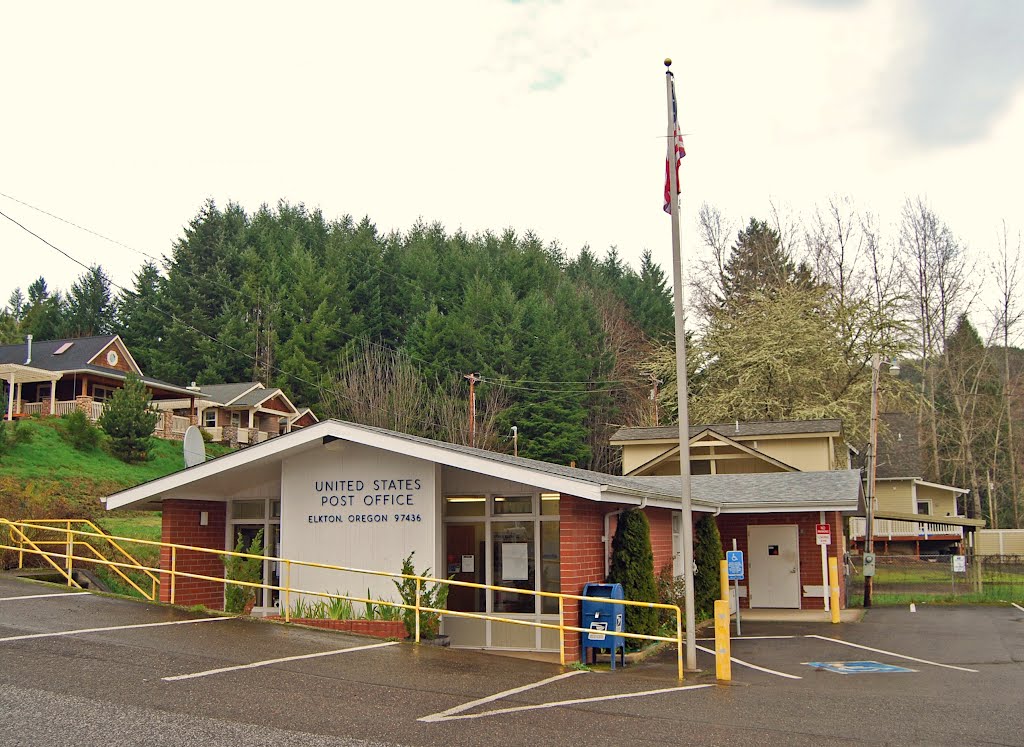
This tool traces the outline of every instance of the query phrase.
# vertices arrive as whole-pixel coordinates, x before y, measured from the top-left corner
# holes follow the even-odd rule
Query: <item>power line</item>
[[[486,378],[490,383],[500,386],[540,392],[566,392],[572,390],[532,388],[525,384],[560,385],[604,385],[615,384],[640,385],[641,379],[561,380],[517,379],[496,376]],[[104,240],[132,251],[158,263],[166,263],[167,257],[158,258],[153,255],[8,194],[0,191],[1,196]],[[339,334],[352,340],[362,340],[366,343],[388,351],[401,354],[428,366],[434,366],[435,362],[427,360],[407,350],[402,350],[338,329]],[[175,264],[174,270],[194,279],[217,287],[233,295],[235,301],[243,296],[237,286],[221,283],[206,275],[199,275]],[[370,266],[369,259],[359,255],[351,255],[362,260],[365,269],[384,275],[398,282],[412,286],[427,296],[427,289],[413,279],[395,275],[380,267]],[[51,244],[54,248],[87,270],[92,269]],[[461,376],[461,371],[449,366],[443,366],[448,373]],[[111,285],[130,294],[134,293],[111,281]],[[628,390],[629,386],[618,389],[606,389],[602,391]],[[11,217],[3,216],[16,223]],[[33,233],[40,240],[46,241]]]

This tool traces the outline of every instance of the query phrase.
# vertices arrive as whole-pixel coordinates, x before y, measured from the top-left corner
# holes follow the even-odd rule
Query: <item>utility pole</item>
[[[876,353],[872,357],[871,411],[870,416],[869,445],[869,463],[866,501],[865,554],[874,554],[874,547],[873,526],[876,477],[878,389],[881,360],[880,355]],[[873,575],[864,575],[864,589],[863,606],[869,609],[872,605]]]
[[[475,438],[475,384],[482,379],[477,373],[471,373],[463,376],[470,382],[469,407],[469,446],[476,447]]]
[[[518,458],[518,430],[517,426],[513,425],[511,429],[513,440],[514,452],[514,456]]]
[[[662,383],[655,374],[650,374],[652,385],[650,396],[653,406],[653,425],[657,428],[660,424],[660,418],[658,402],[659,384]]]

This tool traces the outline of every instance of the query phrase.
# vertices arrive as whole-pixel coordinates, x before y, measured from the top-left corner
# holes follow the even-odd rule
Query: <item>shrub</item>
[[[147,459],[152,435],[159,413],[149,408],[149,394],[143,382],[133,374],[129,374],[123,388],[116,390],[105,406],[99,421],[100,426],[110,438],[110,450],[113,455],[128,463],[141,462]]]
[[[31,442],[33,434],[31,429],[21,426],[18,421],[8,421],[0,418],[0,455],[3,455],[18,445]]]
[[[450,584],[432,583],[422,583],[420,590],[420,606],[443,609],[446,603]],[[434,638],[438,635],[440,620],[440,612],[420,612],[420,638]],[[416,605],[416,580],[404,578],[394,581],[403,603],[412,606]],[[402,608],[402,619],[409,637],[415,638],[415,610]],[[431,572],[429,568],[420,574],[414,569],[413,559],[414,552],[410,552],[402,563],[401,574],[408,575],[429,576]]]
[[[642,510],[626,509],[619,517],[612,545],[612,557],[608,583],[622,583],[626,599],[635,601],[657,602],[657,596],[649,522]],[[635,606],[626,606],[626,632],[654,636],[658,627],[658,610]]]
[[[714,610],[714,602],[721,597],[720,570],[720,562],[724,557],[720,534],[713,516],[705,513],[697,523],[694,550],[694,559],[696,567],[694,582],[694,604],[696,613],[703,617],[710,617]]]
[[[225,567],[225,575],[227,579],[259,584],[261,580],[263,560],[233,556],[229,556],[223,559]],[[237,585],[228,583],[225,589],[225,611],[231,613],[241,613],[250,601],[255,599],[256,591],[255,587]],[[247,553],[253,555],[263,555],[263,530],[260,528],[246,549],[244,538],[241,534],[238,535],[234,551],[238,553]]]
[[[77,409],[62,417],[63,427],[60,431],[61,437],[78,451],[91,451],[97,447],[100,437],[100,431],[90,423],[84,412]]]
[[[673,564],[669,562],[663,566],[656,579],[657,599],[659,603],[678,606],[682,612],[685,608],[685,576],[674,576]],[[668,610],[659,610],[662,625],[672,625],[671,634],[674,634],[675,617],[674,613]]]

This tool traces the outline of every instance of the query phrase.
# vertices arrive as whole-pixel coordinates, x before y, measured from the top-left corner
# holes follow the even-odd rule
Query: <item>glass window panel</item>
[[[536,579],[534,549],[534,521],[524,521],[520,522],[492,522],[493,564],[493,583],[497,585],[531,590],[535,590]],[[493,605],[494,613],[534,613],[536,609],[535,595],[495,591]]]
[[[499,515],[522,514],[529,514],[533,513],[533,497],[528,495],[526,496],[498,496],[494,498],[494,514]]]
[[[541,493],[541,515],[559,515],[559,509],[560,493]]]
[[[485,516],[486,500],[484,496],[473,496],[463,495],[461,496],[446,496],[445,501],[445,515],[450,517],[469,516]]]
[[[469,523],[447,524],[445,530],[446,573],[452,580],[482,584],[486,584],[486,536],[485,523]],[[447,603],[448,609],[469,612],[486,612],[486,590],[452,585],[450,589]]]
[[[560,592],[560,546],[559,521],[546,521],[541,523],[541,591],[556,593]],[[558,614],[558,599],[544,597],[541,604],[543,614]]]
[[[271,502],[271,518],[279,519],[281,516],[281,500],[275,500]]]
[[[232,518],[237,519],[260,519],[264,518],[265,505],[263,500],[254,500],[252,501],[234,501],[232,505]]]

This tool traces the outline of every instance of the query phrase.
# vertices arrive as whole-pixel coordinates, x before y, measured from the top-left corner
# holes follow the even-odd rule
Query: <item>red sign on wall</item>
[[[831,545],[831,528],[830,524],[816,524],[816,541],[818,545]]]

